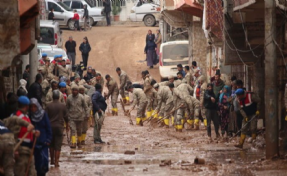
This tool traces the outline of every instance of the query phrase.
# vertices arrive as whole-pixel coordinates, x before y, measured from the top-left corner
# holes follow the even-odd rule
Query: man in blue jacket
[[[101,138],[101,137],[100,133],[101,129],[104,119],[105,111],[107,107],[107,105],[104,98],[101,93],[102,89],[102,87],[100,84],[96,84],[95,86],[95,90],[97,90],[93,93],[92,97],[93,111],[95,120],[94,133],[94,143],[96,144],[100,144],[104,143]]]

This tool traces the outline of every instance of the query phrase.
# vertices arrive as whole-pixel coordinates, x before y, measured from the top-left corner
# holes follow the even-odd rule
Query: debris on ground
[[[135,151],[130,151],[128,150],[123,153],[126,155],[135,155]]]

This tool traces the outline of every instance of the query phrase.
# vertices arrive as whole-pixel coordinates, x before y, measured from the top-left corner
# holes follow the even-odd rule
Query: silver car
[[[45,0],[45,7],[48,14],[53,7],[54,11],[54,20],[58,22],[61,27],[67,27],[72,30],[76,29],[75,28],[74,25],[75,21],[71,19],[75,16],[74,15],[73,10],[62,2],[57,2],[53,0]],[[78,12],[80,17],[80,22],[79,20],[80,26],[84,26],[84,22],[81,17],[84,14],[80,12]]]

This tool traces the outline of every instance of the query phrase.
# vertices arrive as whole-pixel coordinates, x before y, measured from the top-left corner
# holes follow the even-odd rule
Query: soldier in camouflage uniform
[[[86,116],[84,119],[82,127],[81,144],[81,145],[85,145],[86,134],[88,129],[88,121],[91,116],[92,112],[91,113],[92,109],[92,104],[91,97],[85,94],[85,90],[84,86],[79,86],[79,93],[84,96],[85,101],[87,105],[87,110],[86,114],[89,114],[89,116]]]
[[[172,93],[173,97],[173,102],[174,106],[173,110],[177,109],[174,113],[174,118],[175,116],[174,122],[176,131],[181,132],[182,132],[183,126],[184,110],[185,109],[181,106],[185,104],[185,102],[182,98],[180,90],[177,87],[176,89],[174,85],[172,82],[169,86],[170,89]]]
[[[169,88],[170,87],[165,86],[161,86],[157,83],[153,85],[154,88],[157,92],[157,102],[158,102],[157,106],[154,111],[153,114],[155,114],[158,112],[159,112],[158,115],[160,119],[162,118],[166,118],[164,120],[164,125],[167,127],[169,127],[169,119],[171,116],[170,114],[168,117],[169,112],[172,110],[173,106],[173,98],[172,93]]]
[[[142,122],[145,117],[145,110],[147,106],[148,102],[146,95],[142,89],[138,88],[133,88],[133,86],[131,85],[126,89],[133,94],[133,102],[132,107],[136,106],[137,104],[137,109],[136,124],[142,126],[143,124]],[[131,112],[131,110],[128,111]]]
[[[193,78],[191,74],[189,66],[185,66],[185,69],[184,67],[186,75],[185,76],[182,81],[182,82],[187,84],[191,86],[193,85],[191,84],[193,80]]]
[[[76,143],[79,149],[80,148],[81,148],[82,125],[85,118],[89,116],[88,112],[87,114],[88,108],[85,99],[83,95],[79,94],[79,87],[75,85],[73,85],[72,88],[72,94],[68,97],[66,106],[67,106],[69,121],[70,121],[71,135],[71,148],[76,148]],[[78,138],[76,139],[76,134]]]
[[[15,131],[10,130],[13,129],[13,130],[17,129],[20,129],[22,125],[22,127],[26,127],[28,131],[32,131],[34,128],[34,126],[28,122],[16,116],[12,116],[12,117],[7,118],[2,121],[0,121],[0,156],[1,160],[0,161],[3,165],[4,173],[5,176],[14,176],[14,162],[15,164],[14,157],[14,151],[13,151],[15,143],[15,136],[19,137],[18,136],[19,130]],[[7,128],[10,127],[11,129]]]
[[[206,111],[206,109],[204,105],[204,92],[206,91],[207,87],[206,77],[202,75],[202,76],[199,77],[198,80],[200,87],[200,97],[199,102],[200,100],[201,115],[204,121],[204,125],[206,129],[207,126]]]
[[[119,93],[118,85],[116,81],[109,75],[106,75],[105,77],[107,81],[106,86],[108,89],[108,93],[106,94],[105,92],[105,98],[107,99],[111,96],[112,112],[112,114],[117,116],[118,114],[117,101]]]
[[[91,80],[93,86],[95,86],[95,84],[99,84],[103,87],[101,88],[104,88],[104,79],[101,74],[102,73],[97,72],[94,78],[92,79]]]
[[[66,67],[66,62],[67,61],[63,60],[61,61],[61,65],[58,64],[57,66],[58,68],[60,78],[61,76],[65,76],[67,79],[71,79],[70,78],[72,72],[70,68]]]
[[[57,82],[53,81],[51,84],[51,88],[48,92],[46,96],[46,101],[45,99],[46,105],[47,105],[53,101],[53,90],[58,90],[58,86]],[[59,102],[66,104],[64,103],[66,103],[62,92],[60,92],[60,97]]]
[[[143,83],[144,88],[144,92],[146,95],[148,102],[147,107],[147,111],[146,116],[147,118],[151,117],[153,109],[152,110],[153,104],[153,88],[151,84],[152,79],[151,81],[149,74],[145,73],[147,72],[145,71],[142,72],[142,77],[144,81],[144,85]]]
[[[116,70],[117,74],[119,75],[120,81],[120,86],[119,88],[122,99],[125,104],[129,104],[129,95],[127,91],[125,91],[125,86],[126,88],[128,80],[130,82],[131,82],[129,76],[125,73],[127,72],[125,72],[118,67]]]

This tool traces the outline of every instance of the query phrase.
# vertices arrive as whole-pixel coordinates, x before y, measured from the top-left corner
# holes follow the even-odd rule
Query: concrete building
[[[21,78],[23,70],[22,69],[22,62],[20,55],[29,53],[35,45],[35,38],[37,38],[38,34],[36,18],[39,13],[38,1],[36,0],[23,1],[11,0],[2,0],[0,3],[1,24],[0,33],[0,84],[0,103],[3,103],[5,99],[8,92],[12,92],[16,93],[18,85],[19,79]]]

